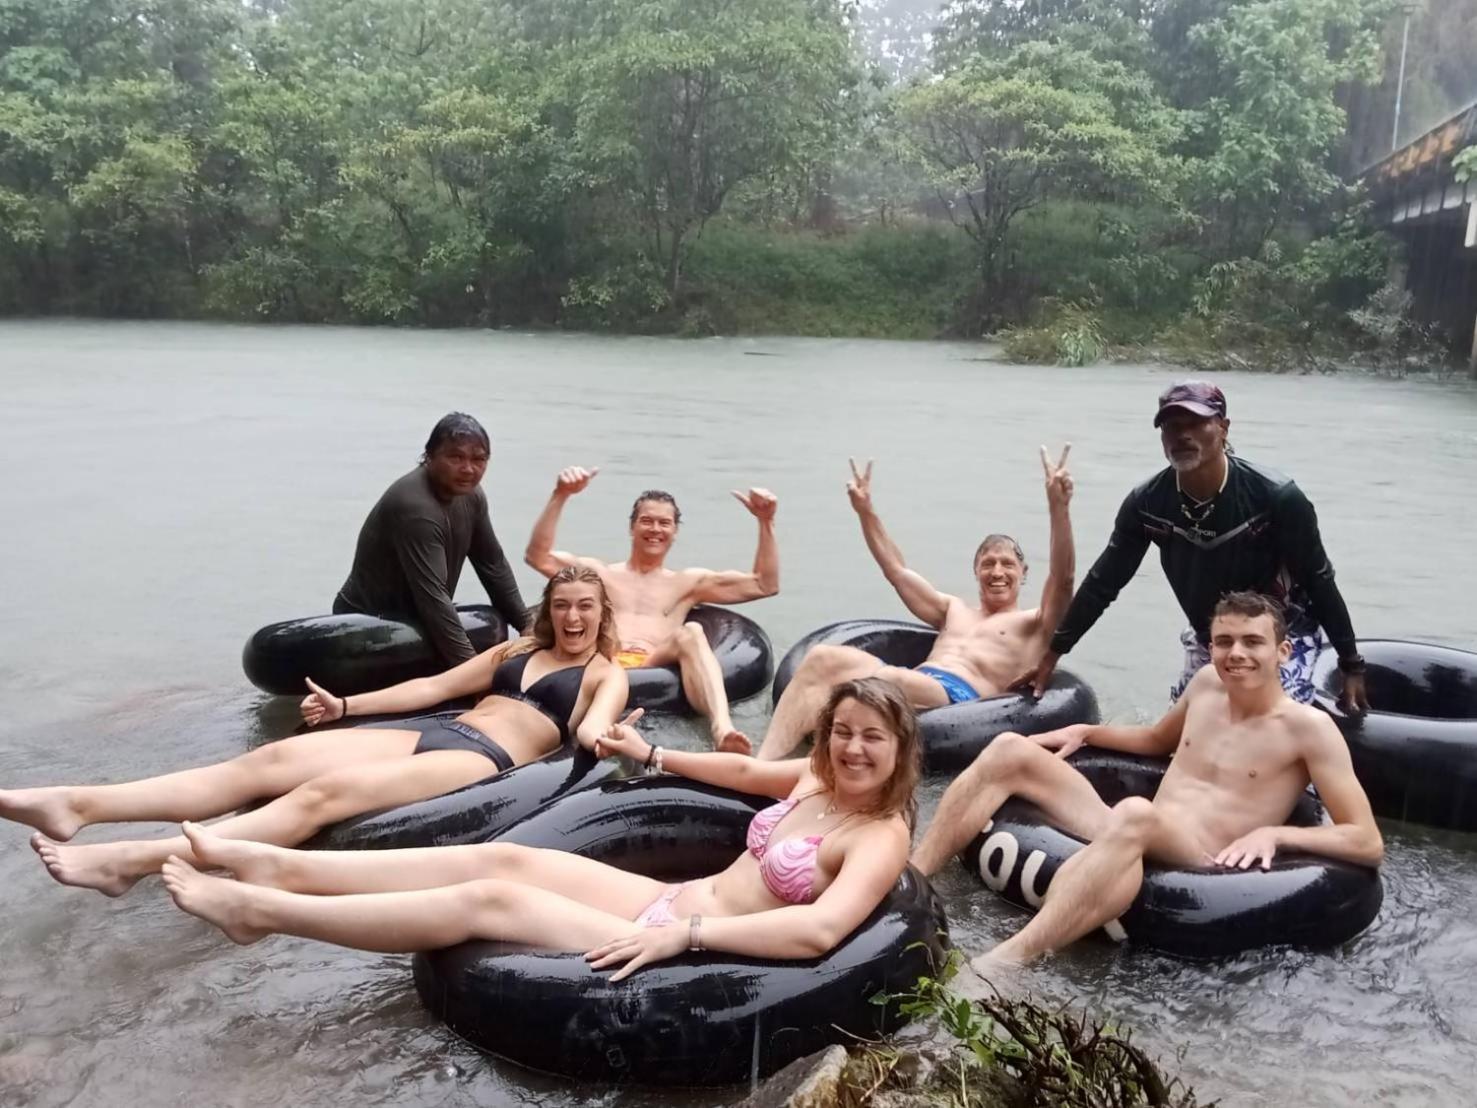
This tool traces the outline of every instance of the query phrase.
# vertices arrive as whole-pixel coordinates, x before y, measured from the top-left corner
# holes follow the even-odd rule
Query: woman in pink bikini
[[[176,858],[164,865],[164,881],[179,907],[216,925],[235,941],[247,944],[274,932],[297,935],[378,952],[415,952],[477,939],[510,941],[585,953],[594,970],[617,966],[612,981],[689,948],[765,958],[814,958],[828,953],[873,911],[897,881],[907,862],[920,760],[915,713],[893,684],[870,677],[837,685],[821,715],[811,758],[768,762],[734,754],[673,751],[651,746],[629,725],[640,712],[608,730],[598,747],[695,780],[779,799],[756,815],[748,829],[747,850],[720,874],[672,886],[564,852],[494,843],[391,851],[306,852],[220,837],[190,823],[183,827],[199,862],[233,872],[236,881],[205,875]]]

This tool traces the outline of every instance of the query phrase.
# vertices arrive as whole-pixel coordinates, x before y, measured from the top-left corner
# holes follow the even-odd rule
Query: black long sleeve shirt
[[[1133,490],[1120,507],[1109,543],[1082,582],[1051,641],[1051,651],[1065,655],[1092,626],[1136,572],[1150,543],[1159,546],[1162,568],[1200,643],[1208,644],[1211,613],[1219,598],[1229,591],[1250,590],[1273,596],[1285,605],[1290,634],[1308,634],[1321,625],[1341,659],[1354,656],[1357,648],[1349,613],[1336,584],[1334,570],[1324,550],[1313,505],[1291,479],[1230,454],[1227,480],[1205,519],[1197,523],[1185,514],[1174,472],[1169,466]]]
[[[492,528],[485,493],[480,489],[444,501],[436,496],[425,468],[419,467],[394,482],[383,494],[361,528],[349,577],[339,593],[348,608],[386,618],[404,619],[415,622],[450,666],[470,659],[475,654],[452,601],[464,560],[470,560],[495,609],[513,628],[521,627],[527,614],[511,568]]]

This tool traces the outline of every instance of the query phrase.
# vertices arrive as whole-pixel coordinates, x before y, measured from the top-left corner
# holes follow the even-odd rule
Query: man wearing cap
[[[453,411],[433,427],[418,467],[391,484],[370,512],[359,534],[351,570],[332,607],[335,614],[355,612],[412,622],[421,630],[448,668],[471,659],[475,654],[452,600],[463,563],[470,560],[496,611],[512,628],[521,629],[528,615],[512,570],[492,528],[486,496],[480,487],[490,456],[490,440],[483,426],[472,416]]]
[[[1277,598],[1286,609],[1292,654],[1280,670],[1284,686],[1292,698],[1306,704],[1313,698],[1312,669],[1326,637],[1337,652],[1344,682],[1340,701],[1346,708],[1367,709],[1364,672],[1349,614],[1321,540],[1313,505],[1291,479],[1231,454],[1227,445],[1228,424],[1226,399],[1219,387],[1200,380],[1176,383],[1161,395],[1155,421],[1169,466],[1133,490],[1120,507],[1109,543],[1081,584],[1038,666],[1025,674],[1017,684],[1030,684],[1037,695],[1045,688],[1060,656],[1069,652],[1134,576],[1150,543],[1159,546],[1161,566],[1191,626],[1180,636],[1185,649],[1185,668],[1170,694],[1176,701],[1196,672],[1208,663],[1209,618],[1218,600],[1228,592],[1250,590]]]

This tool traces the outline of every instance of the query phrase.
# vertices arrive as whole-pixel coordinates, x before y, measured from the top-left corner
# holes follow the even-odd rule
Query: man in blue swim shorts
[[[942,592],[907,565],[873,508],[870,487],[872,462],[860,471],[853,460],[847,492],[871,554],[910,612],[939,631],[926,662],[912,669],[886,665],[871,653],[849,646],[817,645],[807,653],[779,701],[757,756],[770,759],[786,758],[812,729],[830,690],[841,681],[877,675],[898,685],[916,709],[928,709],[1001,694],[1025,667],[1036,665],[1071,598],[1074,570],[1074,551],[1069,509],[1073,483],[1065,466],[1070,444],[1053,464],[1043,446],[1041,452],[1050,520],[1050,564],[1039,607],[1021,611],[1018,601],[1028,566],[1017,541],[1002,533],[987,536],[976,550],[973,567],[979,597],[975,604]]]

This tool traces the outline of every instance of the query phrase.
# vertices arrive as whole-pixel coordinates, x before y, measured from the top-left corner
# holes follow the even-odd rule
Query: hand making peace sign
[[[1066,467],[1066,463],[1072,444],[1067,442],[1055,466],[1051,462],[1046,445],[1040,447],[1041,460],[1046,479],[1045,484],[1049,507],[1066,507],[1070,501],[1073,490],[1072,478]]]
[[[873,464],[872,459],[868,460],[864,471],[859,471],[854,459],[848,458],[853,479],[847,485],[847,492],[854,510],[860,514],[871,511],[872,506],[871,501],[870,483]]]

